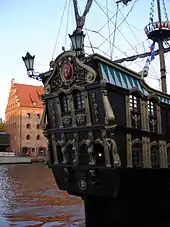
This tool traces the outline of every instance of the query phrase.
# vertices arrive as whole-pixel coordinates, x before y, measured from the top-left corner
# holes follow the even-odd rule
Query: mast
[[[166,10],[164,0],[162,2],[165,13],[165,21],[162,20],[160,1],[161,0],[157,0],[157,5],[158,21],[154,22],[153,23],[154,5],[154,0],[152,0],[151,6],[150,19],[149,23],[145,28],[145,32],[149,39],[151,39],[153,42],[153,47],[156,42],[158,43],[159,51],[160,66],[161,80],[161,84],[162,92],[166,94],[167,92],[166,72],[165,60],[164,53],[165,52],[163,44],[166,41],[170,40],[170,23],[168,19]]]
[[[161,36],[158,41],[159,51],[160,64],[161,80],[161,85],[162,91],[163,93],[167,93],[167,88],[166,73],[165,59],[164,54],[163,39],[162,41]],[[160,4],[160,0],[157,0],[157,4],[158,16],[159,23],[161,24],[162,20],[161,22],[161,13]]]

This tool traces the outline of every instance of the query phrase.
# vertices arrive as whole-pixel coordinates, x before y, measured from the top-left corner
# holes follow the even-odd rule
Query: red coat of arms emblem
[[[63,65],[63,75],[65,80],[68,81],[72,79],[73,73],[72,66],[68,63],[67,63]]]

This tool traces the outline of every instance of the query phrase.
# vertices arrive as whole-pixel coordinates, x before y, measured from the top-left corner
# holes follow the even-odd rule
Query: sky
[[[67,1],[65,13],[63,17],[63,21],[61,21],[63,10],[66,0],[31,0],[27,1],[21,0],[0,0],[0,26],[1,30],[0,41],[0,76],[1,80],[0,85],[0,117],[5,118],[5,110],[12,79],[14,78],[16,83],[20,83],[36,85],[41,85],[41,82],[36,81],[27,77],[25,66],[22,60],[28,50],[35,57],[35,72],[43,72],[48,70],[50,61],[62,52],[62,46],[69,50],[70,44],[68,33],[72,33],[75,28],[75,24],[72,0]],[[121,11],[117,14],[117,25],[121,24],[116,31],[113,40],[113,34],[110,40],[111,44],[115,39],[113,51],[108,42],[102,43],[104,41],[103,37],[108,38],[109,31],[114,34],[114,25],[116,21],[116,17],[113,17],[113,20],[103,28],[101,27],[108,22],[106,15],[103,11],[106,12],[107,0],[94,0],[92,7],[87,17],[85,28],[86,37],[85,41],[86,51],[89,55],[92,51],[89,47],[89,39],[94,47],[100,47],[104,52],[94,48],[94,51],[103,54],[108,53],[108,55],[113,52],[113,59],[119,58],[149,50],[149,44],[146,36],[144,32],[144,26],[148,24],[149,20],[150,1],[146,0],[134,0],[126,6],[120,5]],[[156,76],[159,76],[159,69],[158,58],[152,64],[151,73],[155,78],[148,78],[147,81],[152,87],[156,88],[159,86]],[[141,71],[146,59],[133,64],[129,63],[124,65],[130,67],[134,70]],[[109,7],[108,16],[111,17],[116,13],[116,5],[114,0],[108,0]],[[87,0],[79,0],[80,12],[83,11]],[[165,0],[167,11],[170,15],[170,0]],[[167,67],[167,76],[170,75],[170,68]],[[136,1],[134,7],[131,6]],[[167,55],[166,60],[170,59]],[[170,85],[168,89],[170,92]],[[124,20],[124,23],[120,23]]]

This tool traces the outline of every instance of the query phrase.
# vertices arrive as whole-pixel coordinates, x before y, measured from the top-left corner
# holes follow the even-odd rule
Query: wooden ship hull
[[[72,45],[72,50],[66,52],[64,47],[62,52],[50,65],[51,69],[47,72],[36,76],[33,67],[34,57],[27,53],[23,59],[27,68],[28,75],[33,78],[42,79],[44,86],[45,93],[42,97],[44,104],[44,112],[41,124],[48,141],[48,164],[52,169],[56,182],[61,190],[66,190],[69,194],[79,196],[84,200],[85,210],[85,219],[87,227],[131,225],[140,226],[169,226],[170,222],[170,134],[170,97],[167,93],[166,80],[166,72],[164,52],[170,50],[164,48],[164,43],[170,41],[170,23],[168,19],[164,1],[162,1],[165,17],[162,21],[161,13],[160,0],[157,0],[158,21],[154,21],[154,0],[151,4],[149,24],[145,28],[145,32],[148,38],[153,42],[150,48],[151,52],[112,61],[97,54],[90,55],[85,58],[84,45],[84,39],[85,35],[82,30],[85,23],[85,18],[91,7],[93,0],[87,0],[84,12],[81,17],[78,11],[78,2],[73,0],[76,23],[76,29],[70,37]],[[143,77],[148,75],[150,63],[159,52],[162,93],[146,85]],[[130,70],[118,64],[124,61],[131,61],[138,58],[148,57],[145,66],[140,74]],[[116,2],[118,11],[118,3],[126,5],[131,0],[121,0]],[[154,51],[155,42],[159,49]],[[107,18],[109,23],[111,19]]]
[[[56,182],[61,190],[66,190],[69,194],[78,196],[84,199],[86,220],[86,226],[98,226],[102,223],[105,226],[111,226],[115,224],[125,223],[134,224],[133,215],[136,218],[141,218],[141,212],[138,210],[143,208],[142,219],[144,224],[160,220],[168,221],[169,200],[170,190],[170,141],[170,116],[169,112],[170,104],[170,96],[166,95],[147,86],[140,75],[105,58],[99,55],[95,54],[89,57],[78,59],[75,52],[67,51],[59,55],[53,63],[53,69],[44,74],[43,81],[45,88],[45,94],[42,98],[44,102],[44,115],[42,121],[45,136],[47,137],[49,142],[48,151],[48,164],[52,169]],[[162,207],[167,209],[162,213]]]

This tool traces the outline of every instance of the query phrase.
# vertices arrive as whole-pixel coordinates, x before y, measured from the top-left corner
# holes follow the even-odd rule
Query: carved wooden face
[[[69,63],[67,63],[63,65],[63,75],[65,80],[68,81],[72,79],[73,72],[72,67]]]

